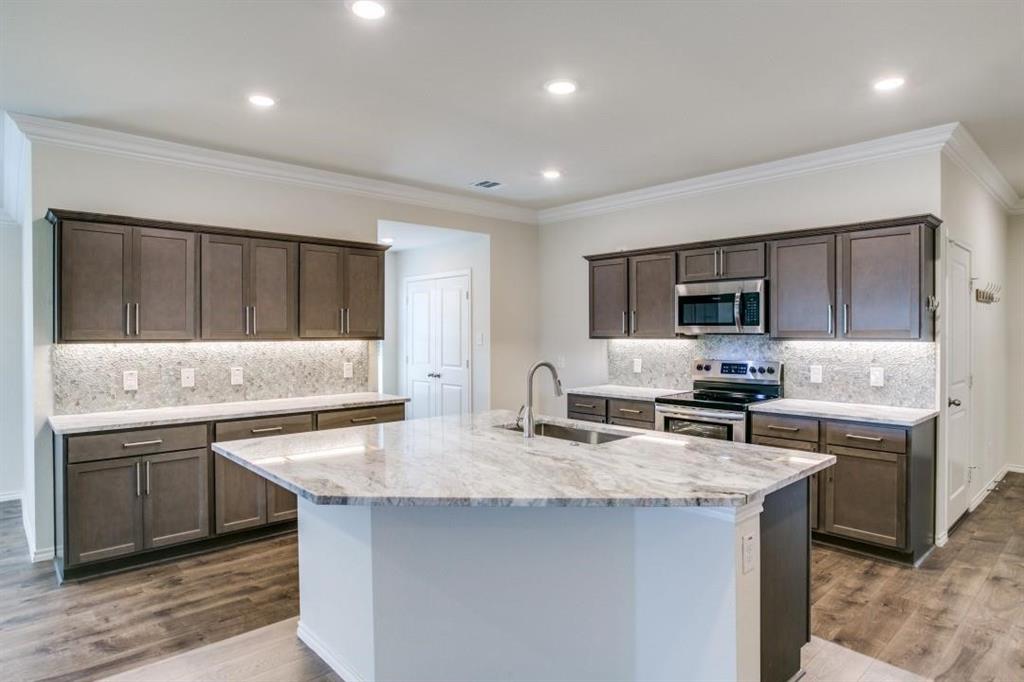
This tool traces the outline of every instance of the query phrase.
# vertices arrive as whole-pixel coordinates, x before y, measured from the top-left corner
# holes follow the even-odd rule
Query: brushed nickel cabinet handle
[[[845,437],[850,439],[866,441],[875,442],[882,442],[884,438],[880,437],[875,437],[865,436],[846,433]]]
[[[266,433],[282,431],[284,426],[276,426],[272,427],[257,428],[251,429],[251,433],[254,434]]]
[[[139,336],[140,332],[140,322],[139,303],[136,302],[134,305],[134,314],[135,318],[134,323],[134,330],[135,336]]]
[[[257,335],[257,309],[256,305],[251,306],[252,312],[252,335],[255,336]]]
[[[245,325],[245,334],[246,336],[250,335],[249,309],[249,305],[244,307]]]
[[[151,465],[151,461],[146,461],[146,476],[145,491],[147,496],[149,496],[151,488],[150,483],[151,479],[150,475]]]
[[[353,423],[360,423],[376,421],[378,417],[374,416],[367,416],[369,417],[352,418],[350,421]]]
[[[163,443],[163,439],[154,439],[152,440],[141,441],[133,442],[127,442],[123,443],[123,448],[141,447],[144,446],[158,445]]]
[[[843,308],[843,331],[844,335],[849,335],[849,305],[844,303]]]
[[[125,337],[131,336],[131,306],[128,302],[125,305]]]
[[[338,329],[340,334],[345,334],[344,327],[344,308],[339,307],[338,312]]]
[[[583,403],[574,403],[574,407],[590,409],[595,409],[596,405],[595,404]]]
[[[626,408],[618,408],[619,411],[623,413],[632,414],[641,414],[642,412],[641,410]]]
[[[631,334],[635,334],[637,330],[637,314],[635,309],[631,311]]]
[[[627,333],[627,312],[624,310],[622,313],[621,334],[626,335]]]
[[[827,310],[827,325],[828,335],[831,336],[834,334],[833,313],[833,305],[828,303]]]
[[[350,308],[346,307],[345,310],[345,334],[351,334],[350,313]]]
[[[770,424],[766,427],[771,430],[785,431],[788,432],[798,432],[800,428],[796,427],[792,427],[782,426]]]
[[[136,466],[136,496],[139,497],[141,496],[141,462],[137,462],[135,466]]]

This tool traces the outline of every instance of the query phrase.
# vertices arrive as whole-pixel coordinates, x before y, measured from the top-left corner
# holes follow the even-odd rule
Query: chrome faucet
[[[563,395],[561,383],[557,370],[553,364],[549,362],[544,361],[534,364],[527,373],[527,382],[526,401],[523,410],[523,434],[525,439],[534,438],[533,389],[533,379],[536,371],[542,367],[546,367],[551,372],[554,384],[555,395],[559,396]]]

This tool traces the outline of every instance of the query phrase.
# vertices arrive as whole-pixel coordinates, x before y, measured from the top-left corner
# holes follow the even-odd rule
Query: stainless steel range
[[[718,439],[746,442],[748,406],[754,403],[782,397],[783,363],[775,362],[697,360],[694,366],[694,390],[657,398],[655,416],[656,430]]]

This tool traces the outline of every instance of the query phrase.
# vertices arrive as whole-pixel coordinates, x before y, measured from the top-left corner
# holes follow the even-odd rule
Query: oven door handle
[[[726,424],[741,422],[745,421],[746,417],[746,412],[736,412],[736,414],[715,412],[696,409],[689,409],[667,408],[656,406],[656,411],[660,414],[667,418],[700,419]]]

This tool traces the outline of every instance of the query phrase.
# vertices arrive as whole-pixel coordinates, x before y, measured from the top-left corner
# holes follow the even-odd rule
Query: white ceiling
[[[533,208],[543,208],[955,121],[962,121],[1019,194],[1024,194],[1024,0],[941,2],[525,2],[385,1],[390,15],[371,24],[348,13],[344,2],[259,2],[3,0],[0,4],[0,108],[317,167],[470,194]],[[557,75],[578,79],[581,91],[567,99],[553,99],[540,86]],[[869,86],[874,79],[893,72],[908,77],[904,90],[880,96]],[[252,91],[264,91],[280,99],[273,110],[255,110],[244,99]],[[471,182],[486,178],[506,183],[485,193],[467,189]],[[562,181],[544,181],[538,173],[550,165],[564,170]]]
[[[390,251],[395,252],[428,247],[433,247],[452,244],[470,239],[488,239],[488,235],[460,230],[386,220],[378,220],[378,238],[389,238],[393,240]]]

